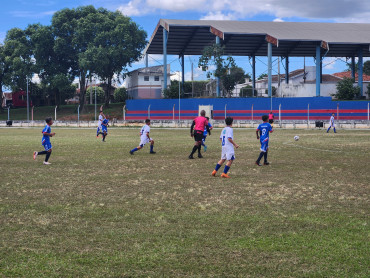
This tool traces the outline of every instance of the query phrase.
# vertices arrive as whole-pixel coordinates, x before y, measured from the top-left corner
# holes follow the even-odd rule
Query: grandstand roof
[[[225,54],[236,56],[267,56],[267,42],[273,43],[273,56],[289,56],[294,57],[315,56],[315,47],[320,44],[322,48],[322,53],[332,57],[350,57],[358,55],[358,50],[362,48],[364,57],[370,57],[370,24],[360,23],[326,23],[304,22],[265,22],[241,21],[196,20],[181,20],[161,19],[158,24],[151,38],[145,51],[148,54],[163,54],[163,27],[168,31],[167,53],[173,55],[201,55],[205,46],[212,45],[215,41],[215,35],[221,38],[221,44],[225,46]]]

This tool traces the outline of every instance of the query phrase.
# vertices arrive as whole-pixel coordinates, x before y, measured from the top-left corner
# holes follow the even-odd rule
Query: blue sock
[[[336,130],[334,126],[334,133],[336,133]]]
[[[154,145],[150,145],[150,152],[153,152],[153,149]]]
[[[327,130],[328,133],[329,131],[331,127],[330,126]]]
[[[97,129],[97,136],[99,136],[99,126]]]
[[[220,169],[221,165],[219,164],[217,164],[215,168],[216,172],[217,171]]]
[[[227,174],[228,170],[229,172],[230,167],[226,165],[225,164],[224,173],[225,174]]]
[[[130,151],[133,152],[134,152],[138,150],[138,148],[135,148]]]

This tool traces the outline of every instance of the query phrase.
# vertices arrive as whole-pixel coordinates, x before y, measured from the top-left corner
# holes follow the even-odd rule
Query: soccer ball
[[[294,140],[297,141],[299,140],[299,136],[297,134],[295,137],[294,135]]]

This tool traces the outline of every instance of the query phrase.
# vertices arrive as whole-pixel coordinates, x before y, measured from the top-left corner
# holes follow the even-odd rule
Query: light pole
[[[180,72],[178,72],[179,76],[179,83],[178,81],[179,85],[179,125],[180,123],[180,107],[181,93],[181,88],[180,84],[181,76]]]
[[[97,99],[96,84],[96,77],[94,78],[95,80],[95,122],[97,119]]]
[[[26,91],[27,95],[27,121],[29,124],[29,95],[28,80],[29,80],[28,76],[26,77],[27,83],[27,93]]]

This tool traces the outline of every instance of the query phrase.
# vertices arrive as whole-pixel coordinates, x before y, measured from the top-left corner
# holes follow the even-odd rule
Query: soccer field
[[[336,134],[326,134],[324,130],[276,130],[270,137],[269,166],[259,167],[253,164],[259,153],[259,143],[253,129],[234,129],[234,140],[241,146],[236,151],[236,159],[230,170],[231,179],[220,179],[222,167],[216,178],[210,175],[220,157],[219,129],[214,130],[207,139],[208,149],[203,159],[187,159],[194,142],[187,129],[172,130],[151,128],[151,136],[155,141],[155,155],[149,155],[149,145],[132,156],[128,152],[139,143],[139,128],[125,129],[110,129],[105,144],[95,137],[95,130],[51,128],[57,135],[51,139],[53,150],[49,166],[42,165],[43,155],[33,162],[32,151],[41,151],[41,128],[29,129],[2,128],[0,134],[0,277],[271,277],[369,277],[369,244],[370,130],[341,130]],[[297,142],[292,139],[297,133],[301,139]]]

